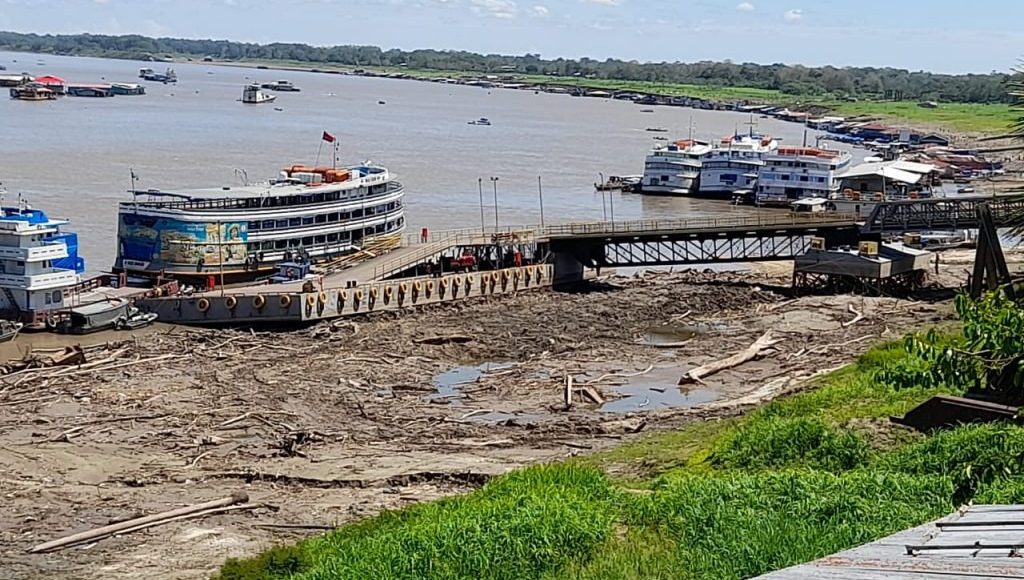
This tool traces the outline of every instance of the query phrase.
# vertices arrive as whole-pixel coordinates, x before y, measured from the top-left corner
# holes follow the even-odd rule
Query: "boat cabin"
[[[270,278],[270,283],[285,283],[304,280],[311,275],[311,264],[307,262],[289,261],[291,262],[282,262],[278,264],[278,273]]]
[[[827,211],[829,200],[824,198],[803,198],[795,201],[791,204],[791,208],[794,213],[818,213]]]

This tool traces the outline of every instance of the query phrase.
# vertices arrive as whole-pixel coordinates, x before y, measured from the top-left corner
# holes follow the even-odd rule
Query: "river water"
[[[110,268],[114,258],[117,202],[129,199],[130,168],[139,175],[139,188],[173,189],[239,184],[234,169],[245,169],[251,180],[265,180],[287,165],[314,162],[324,129],[338,137],[342,164],[371,160],[393,170],[407,187],[406,213],[411,233],[424,226],[436,230],[480,226],[479,177],[484,179],[485,221],[495,224],[493,177],[498,177],[498,222],[503,225],[539,223],[540,213],[537,178],[542,176],[545,220],[555,222],[602,219],[611,202],[616,220],[715,215],[751,211],[712,201],[614,194],[610,202],[592,188],[599,174],[641,174],[645,154],[655,142],[646,127],[670,128],[669,138],[686,138],[692,125],[695,138],[716,139],[746,128],[749,115],[658,106],[651,114],[631,102],[387,79],[190,64],[174,64],[179,80],[176,86],[145,82],[148,94],[101,99],[65,97],[57,101],[36,103],[0,98],[0,181],[8,188],[8,204],[16,193],[24,193],[31,204],[59,217],[71,217],[91,274]],[[72,82],[137,82],[138,69],[147,66],[163,72],[160,63],[0,52],[7,73],[54,74]],[[243,85],[252,81],[267,82],[286,78],[302,89],[302,93],[279,93],[276,103],[256,106],[239,103]],[[758,118],[758,130],[793,146],[804,142],[803,126]],[[493,126],[469,126],[468,120],[489,117]],[[330,164],[330,146],[325,147],[320,163]]]

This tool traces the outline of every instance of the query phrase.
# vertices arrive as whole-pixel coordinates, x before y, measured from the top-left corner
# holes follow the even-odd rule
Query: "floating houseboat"
[[[48,89],[59,95],[66,93],[67,82],[62,78],[51,75],[47,75],[45,76],[37,77],[32,80],[34,84],[39,85]]]
[[[66,91],[67,95],[78,97],[113,97],[114,93],[110,85],[68,85]]]
[[[145,86],[135,83],[112,83],[110,86],[111,90],[114,95],[145,95]]]
[[[644,174],[640,186],[640,192],[647,194],[676,195],[689,195],[698,191],[702,164],[705,158],[712,150],[711,144],[692,140],[681,140],[658,146],[651,150],[645,160]]]
[[[77,285],[85,269],[84,260],[77,255],[77,234],[60,231],[69,221],[49,218],[46,213],[21,202],[18,207],[0,207],[0,313],[4,318],[26,322],[38,322],[44,320],[52,313],[64,309],[66,291]]]
[[[736,191],[756,188],[758,173],[763,166],[765,155],[775,152],[779,146],[779,142],[770,137],[752,134],[746,135],[735,135],[722,139],[703,160],[700,173],[700,193],[729,200]]]
[[[263,83],[259,86],[264,89],[285,92],[299,92],[301,89],[293,85],[290,81],[284,80],[277,80],[279,81],[268,83]]]
[[[867,216],[872,212],[878,203],[932,198],[934,194],[933,186],[936,182],[939,168],[934,165],[898,160],[898,161],[866,163],[854,167],[841,176],[840,189],[829,196],[828,210],[860,216]]]
[[[160,82],[167,84],[177,82],[177,77],[175,71],[171,68],[166,69],[165,73],[157,73],[151,68],[141,68],[139,74],[139,78],[147,81]]]
[[[55,100],[58,96],[56,92],[43,86],[30,83],[30,84],[12,88],[10,90],[10,96],[14,99],[28,101],[40,101]]]
[[[755,199],[758,205],[774,205],[786,207],[796,200],[809,197],[816,198],[829,198],[839,191],[839,175],[849,167],[852,157],[848,152],[807,147],[780,147],[775,152],[764,155],[764,163],[759,172]]]
[[[270,95],[263,93],[259,85],[254,84],[250,84],[243,89],[243,93],[241,101],[246,104],[259,104],[272,102],[277,99],[276,95]]]
[[[279,263],[302,257],[314,260],[333,258],[359,248],[364,237],[402,232],[405,227],[403,199],[404,188],[386,168],[368,164],[335,168],[294,165],[282,171],[278,177],[262,184],[183,191],[147,190],[133,192],[133,199],[119,204],[118,249],[114,271],[151,278],[171,276],[211,287],[223,277],[226,282],[245,281],[274,274]]]

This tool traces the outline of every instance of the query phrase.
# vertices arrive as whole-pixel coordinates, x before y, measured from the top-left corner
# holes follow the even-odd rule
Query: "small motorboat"
[[[668,141],[668,139],[667,137],[657,136],[653,138],[653,139],[657,141]]]
[[[386,101],[382,100],[379,100],[377,104],[380,105],[386,105]]]
[[[482,118],[472,121],[468,122],[468,124],[473,125],[490,126],[492,124],[489,119],[485,117],[480,117]]]
[[[650,127],[646,128],[647,133],[648,132],[664,133],[668,132],[668,129],[661,127]]]
[[[643,113],[653,113],[656,112],[652,109],[641,109],[640,112]]]
[[[244,88],[241,101],[246,104],[260,104],[273,102],[278,97],[275,95],[270,95],[263,93],[260,86],[255,84],[250,84]]]
[[[624,185],[623,177],[613,175],[608,177],[604,183],[594,183],[595,191],[621,191]]]
[[[965,186],[957,189],[957,193],[960,194],[968,194],[975,193],[976,191],[975,187],[969,186]]]
[[[127,313],[116,319],[113,326],[117,330],[132,330],[147,326],[155,321],[159,316],[155,313],[144,313],[135,307],[130,307]]]
[[[0,342],[8,342],[14,340],[23,327],[23,323],[5,320],[0,320]]]
[[[290,81],[284,80],[280,80],[270,83],[264,83],[259,86],[264,89],[286,92],[300,92],[300,88],[294,86]]]

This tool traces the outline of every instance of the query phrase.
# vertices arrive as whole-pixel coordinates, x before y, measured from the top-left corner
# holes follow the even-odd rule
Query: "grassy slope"
[[[874,348],[853,366],[825,378],[816,390],[779,400],[736,420],[697,423],[678,431],[658,434],[608,452],[559,464],[529,468],[495,480],[475,493],[384,515],[290,547],[277,548],[255,559],[227,563],[221,578],[594,578],[743,578],[820,557],[944,515],[966,499],[1024,501],[1024,484],[1012,476],[1024,470],[1024,428],[1007,426],[967,427],[928,438],[889,426],[887,418],[904,412],[941,389],[896,389],[877,380],[879,370],[916,369],[920,363],[896,344]],[[624,477],[607,476],[605,470],[616,472],[629,465]]]

